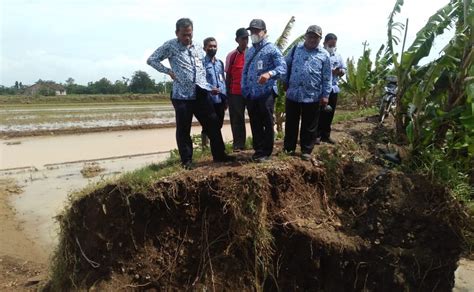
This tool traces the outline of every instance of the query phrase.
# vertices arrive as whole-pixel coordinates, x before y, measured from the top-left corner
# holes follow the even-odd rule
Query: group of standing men
[[[307,29],[304,42],[293,47],[285,57],[276,46],[267,40],[266,23],[260,19],[252,20],[248,28],[241,28],[236,31],[237,48],[228,54],[225,63],[216,58],[217,42],[212,36],[203,41],[203,48],[192,40],[193,34],[193,24],[190,19],[182,18],[176,22],[176,38],[166,42],[149,57],[147,63],[158,71],[169,75],[173,81],[173,88],[171,98],[176,113],[176,138],[183,168],[192,168],[192,141],[190,135],[193,115],[199,121],[206,136],[209,137],[212,155],[215,162],[226,162],[235,160],[234,156],[227,155],[221,132],[225,111],[228,107],[233,137],[233,150],[237,152],[244,150],[246,138],[245,109],[247,108],[252,133],[254,154],[252,158],[258,162],[270,159],[274,144],[274,106],[277,93],[277,80],[282,80],[286,91],[286,116],[284,146],[284,151],[292,156],[295,152],[299,133],[302,159],[309,160],[315,144],[322,142],[335,143],[330,137],[331,124],[336,106],[339,89],[337,85],[339,77],[343,76],[346,68],[341,56],[335,52],[337,37],[333,34],[326,34],[323,47],[320,43],[322,38],[322,29],[316,25],[312,25]],[[165,59],[169,60],[171,69],[161,63]],[[248,48],[249,36],[253,46]]]

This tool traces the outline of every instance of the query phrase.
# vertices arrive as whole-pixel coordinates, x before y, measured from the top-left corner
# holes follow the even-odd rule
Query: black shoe
[[[233,151],[234,153],[238,153],[243,151],[246,149],[244,148],[234,148]]]
[[[232,156],[226,154],[226,155],[223,156],[218,158],[214,158],[213,161],[216,162],[232,162],[236,161],[236,157]]]
[[[194,163],[193,165],[192,161],[188,161],[183,163],[182,162],[182,167],[187,170],[191,170],[195,168]]]
[[[333,145],[337,143],[335,140],[329,137],[327,138],[321,138],[321,142],[330,143],[328,144],[333,144]]]
[[[301,159],[305,161],[310,161],[312,158],[311,154],[307,153],[302,153],[301,155]]]
[[[385,159],[396,164],[401,164],[401,159],[398,153],[386,153],[388,154],[384,154],[383,157]]]
[[[256,156],[258,157],[253,157],[253,160],[258,163],[260,163],[271,160],[271,157],[269,156]]]
[[[283,149],[283,153],[289,156],[293,156],[295,155],[295,151],[293,150],[289,150],[285,149],[284,151]]]

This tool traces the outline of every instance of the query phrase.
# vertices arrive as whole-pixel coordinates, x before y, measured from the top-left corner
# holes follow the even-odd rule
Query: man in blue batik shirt
[[[245,56],[245,62],[242,77],[242,95],[247,98],[247,108],[250,120],[253,142],[254,153],[253,157],[258,163],[269,159],[273,151],[274,139],[274,120],[273,116],[274,108],[274,100],[276,93],[276,82],[282,75],[286,73],[286,63],[281,53],[277,47],[266,39],[266,26],[264,21],[260,19],[255,19],[251,21],[247,30],[250,30],[252,45],[248,50]]]
[[[204,67],[206,71],[206,75],[207,81],[212,88],[212,92],[208,92],[213,103],[215,111],[217,115],[217,124],[219,129],[221,129],[223,124],[225,112],[227,106],[226,85],[224,74],[224,66],[223,62],[215,57],[217,50],[217,43],[216,39],[212,37],[208,37],[203,41],[204,49],[206,55],[203,61]],[[203,146],[207,146],[207,135],[203,129],[202,134],[202,142]]]
[[[182,18],[177,21],[175,31],[177,38],[167,41],[160,47],[148,58],[147,63],[158,71],[169,75],[173,79],[172,103],[175,109],[176,121],[176,138],[182,164],[184,168],[189,169],[193,167],[192,162],[193,147],[190,134],[193,115],[196,117],[206,132],[209,136],[211,146],[211,150],[214,161],[219,162],[233,161],[233,157],[228,156],[225,152],[225,147],[220,129],[218,127],[217,117],[210,97],[207,92],[212,91],[215,95],[217,92],[211,88],[206,79],[206,73],[203,64],[204,52],[202,47],[192,41],[193,31],[193,24],[191,20],[187,18]],[[170,61],[171,68],[165,67],[161,62],[166,59]]]
[[[347,70],[346,65],[341,55],[336,52],[337,37],[334,33],[330,33],[325,36],[324,45],[325,49],[329,52],[330,56],[331,65],[332,71],[332,90],[329,97],[329,103],[328,103],[332,110],[322,111],[319,119],[318,132],[318,137],[315,143],[319,144],[321,141],[328,143],[333,144],[337,143],[330,137],[331,129],[331,125],[334,115],[336,108],[338,96],[340,89],[338,85],[340,78],[344,75],[346,70]]]
[[[281,78],[285,81],[286,95],[286,115],[284,145],[284,151],[290,154],[294,154],[298,138],[298,131],[300,134],[301,159],[305,160],[310,160],[317,134],[320,108],[324,108],[327,104],[329,95],[331,91],[331,70],[329,54],[320,44],[322,33],[322,29],[316,25],[310,25],[306,31],[304,44],[299,44],[292,48],[285,58],[288,68],[288,72]],[[300,118],[301,120],[301,129],[299,130]]]

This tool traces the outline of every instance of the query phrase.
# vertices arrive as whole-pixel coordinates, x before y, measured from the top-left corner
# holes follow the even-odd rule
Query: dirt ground
[[[307,288],[320,284],[329,276],[337,279],[326,285],[335,285],[344,279],[332,275],[318,274],[319,280],[297,277],[304,274],[302,268],[316,271],[320,265],[330,266],[332,272],[345,268],[354,268],[358,271],[351,283],[362,289],[373,284],[367,282],[368,268],[363,266],[344,266],[345,262],[354,259],[347,255],[353,250],[362,249],[368,245],[384,245],[395,239],[384,232],[392,226],[380,225],[380,218],[388,217],[394,214],[375,211],[379,210],[390,210],[386,204],[392,202],[385,200],[374,199],[367,205],[358,199],[357,194],[367,188],[367,183],[375,180],[384,171],[383,162],[365,152],[351,153],[352,166],[343,170],[348,178],[346,182],[340,182],[353,191],[338,197],[335,202],[318,192],[318,200],[309,204],[311,196],[307,189],[285,189],[289,179],[276,173],[269,185],[278,185],[275,191],[280,192],[278,200],[266,210],[257,208],[263,204],[249,205],[249,212],[269,212],[277,219],[280,237],[276,236],[275,249],[286,269],[279,271],[286,280],[279,283],[282,287],[294,287],[295,283]],[[219,242],[219,232],[233,224],[229,214],[216,215],[218,210],[224,210],[227,206],[211,200],[207,220],[202,220],[203,209],[185,209],[184,214],[179,213],[171,204],[163,209],[172,208],[177,222],[185,223],[191,218],[202,223],[196,230],[187,230],[175,228],[177,223],[169,224],[168,217],[158,216],[156,224],[165,226],[167,232],[150,241],[136,242],[117,237],[117,240],[106,240],[104,253],[108,254],[118,248],[114,244],[125,242],[139,249],[130,253],[134,260],[121,256],[109,275],[109,281],[93,285],[96,291],[125,289],[138,290],[145,289],[158,291],[161,283],[176,283],[176,274],[172,274],[170,269],[159,269],[160,266],[178,268],[174,271],[182,275],[178,283],[192,283],[195,288],[218,287],[223,284],[223,275],[237,274],[244,270],[234,258],[252,256],[236,250]],[[45,281],[48,273],[48,255],[34,244],[22,231],[20,222],[15,219],[15,212],[8,204],[7,197],[17,195],[21,190],[12,180],[1,180],[0,185],[0,285],[0,291],[34,291]],[[197,184],[193,192],[202,195],[203,188],[222,189],[229,187],[226,183],[236,182],[230,179],[220,182],[208,180],[209,176],[215,175],[220,176],[235,170],[235,166],[215,168],[210,162],[203,162],[196,172],[186,174],[178,179],[176,192],[190,192],[182,187],[191,182]],[[359,119],[334,125],[334,138],[339,141],[354,141],[367,144],[367,149],[375,151],[382,146],[371,142],[375,138],[384,142],[389,142],[386,137],[380,137],[380,133],[374,132],[379,138],[365,134],[375,126],[370,120]],[[460,273],[463,287],[455,291],[468,291],[472,287],[473,270],[471,261],[462,260],[464,269]],[[340,249],[347,249],[346,253],[341,254],[343,260],[335,262],[328,256],[318,258],[312,257],[314,251],[330,241],[331,252],[337,254]],[[304,185],[304,181],[314,181],[320,173],[297,162],[293,168],[288,168],[288,172],[302,171],[308,175],[300,184]],[[400,233],[394,235],[408,240],[405,244],[417,244],[431,238],[414,238],[409,234],[404,234],[400,228]],[[202,255],[203,246],[211,252],[220,251],[223,258],[222,262],[211,260],[211,256]],[[201,235],[203,230],[207,230],[209,242],[202,242],[193,247],[193,240]],[[244,274],[237,279],[243,286],[231,286],[244,288],[255,275]],[[187,254],[192,255],[190,265],[179,266],[176,260]],[[396,177],[385,177],[385,183],[398,189],[400,183]],[[93,262],[95,253],[90,250],[94,245],[83,244],[84,251]],[[147,209],[148,213],[157,211],[140,200],[131,204]],[[259,171],[250,166],[246,177],[262,175]],[[368,237],[368,242],[364,242],[354,237],[355,230]],[[403,271],[397,271],[398,281],[409,281]],[[109,205],[110,201],[104,201],[99,211],[109,210],[114,207]],[[332,149],[328,144],[316,148],[317,155],[323,155],[317,151]],[[244,230],[234,230],[238,238],[247,236]],[[376,164],[376,168],[365,168],[360,166],[368,162]],[[298,244],[298,237],[306,238],[301,242],[312,242],[305,246]],[[285,246],[289,246],[296,251],[293,255],[285,251]],[[313,262],[306,262],[300,267],[301,259],[311,257]],[[253,231],[265,230],[247,222]],[[283,208],[284,205],[296,205],[298,212],[291,208]],[[404,227],[419,230],[424,227],[408,225]],[[371,193],[378,196],[383,190],[376,189]],[[304,193],[300,198],[295,199],[290,195]],[[112,236],[105,231],[97,236]],[[139,228],[136,232],[142,234],[148,232]],[[242,158],[251,155],[250,151],[242,154]],[[262,244],[261,256],[267,252]],[[115,225],[127,224],[119,220]],[[127,212],[121,214],[123,219],[127,217]],[[193,274],[189,280],[182,277]],[[409,188],[411,183],[407,181],[404,185]],[[161,201],[157,198],[153,198],[156,204]],[[214,273],[208,273],[210,265]],[[79,233],[80,243],[84,240]],[[232,268],[225,270],[229,263]],[[149,221],[144,226],[152,226]],[[321,232],[321,226],[325,227],[325,231]],[[328,194],[335,190],[327,189]],[[164,186],[170,187],[165,180]],[[162,282],[164,276],[168,281]],[[197,202],[190,200],[191,205]],[[138,220],[149,220],[144,217]],[[231,205],[232,201],[224,201]],[[215,225],[220,229],[212,229]],[[321,241],[313,241],[316,237]],[[265,175],[271,180],[271,175]],[[353,214],[347,217],[343,214]],[[453,266],[453,262],[446,263]],[[268,184],[265,188],[271,188]]]
[[[239,162],[225,165],[202,161],[196,170],[184,171],[158,181],[147,189],[138,191],[121,184],[110,184],[75,201],[61,221],[62,230],[59,255],[55,260],[56,272],[50,285],[51,290],[77,285],[102,290],[129,288],[158,291],[164,288],[174,290],[250,291],[254,290],[379,291],[450,291],[454,286],[457,264],[462,252],[461,228],[465,222],[461,205],[451,197],[445,189],[430,182],[425,177],[393,171],[375,152],[388,142],[386,129],[375,129],[372,120],[360,119],[335,126],[335,138],[340,141],[338,149],[326,144],[317,148],[315,160],[305,162],[296,157],[281,156],[265,164],[248,163],[251,151],[239,154]]]

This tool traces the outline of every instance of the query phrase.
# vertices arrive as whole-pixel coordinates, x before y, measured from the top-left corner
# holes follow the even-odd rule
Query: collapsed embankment
[[[138,192],[124,184],[111,184],[76,199],[60,218],[61,229],[59,246],[54,259],[52,278],[45,290],[94,287],[106,289],[127,288],[143,290],[184,290],[251,291],[255,290],[394,291],[450,291],[454,284],[454,274],[462,249],[461,230],[465,221],[463,209],[444,188],[433,184],[424,177],[389,171],[370,162],[358,162],[347,155],[346,159],[329,159],[322,165],[288,157],[276,159],[269,163],[204,166],[192,171],[183,171],[154,182],[148,189]]]

